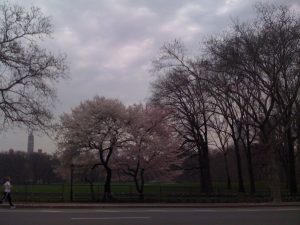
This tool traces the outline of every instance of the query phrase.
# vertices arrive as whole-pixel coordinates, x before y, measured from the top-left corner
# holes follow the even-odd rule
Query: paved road
[[[271,207],[269,208],[181,208],[162,208],[156,209],[152,208],[146,209],[140,209],[136,208],[126,209],[122,208],[118,209],[44,209],[0,209],[0,224],[3,225],[300,225],[300,207]]]

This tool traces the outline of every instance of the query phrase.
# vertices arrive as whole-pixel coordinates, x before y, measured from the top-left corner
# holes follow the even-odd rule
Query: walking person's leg
[[[7,195],[7,199],[11,207],[15,207],[14,206],[11,199],[11,195],[9,192]]]
[[[9,193],[5,192],[3,194],[2,200],[1,198],[0,203],[2,203],[6,200],[7,196],[7,194]]]

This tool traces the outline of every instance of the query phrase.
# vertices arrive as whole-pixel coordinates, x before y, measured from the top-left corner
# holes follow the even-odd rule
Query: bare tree
[[[279,168],[278,161],[278,147],[283,141],[286,132],[289,128],[291,121],[292,109],[298,96],[300,85],[299,67],[300,51],[300,23],[299,18],[294,15],[284,6],[266,5],[260,4],[257,8],[257,17],[254,21],[242,24],[237,22],[233,28],[231,33],[212,39],[208,44],[208,48],[212,56],[210,60],[214,63],[214,71],[216,71],[220,79],[227,81],[223,91],[228,92],[230,97],[240,108],[244,108],[250,124],[259,129],[259,135],[265,151],[269,154],[268,179],[272,195],[274,201],[281,201]],[[284,133],[278,136],[278,131],[284,123]],[[289,148],[290,155],[294,157],[294,149]],[[248,90],[246,91],[240,92],[241,89]]]
[[[221,117],[225,120],[228,125],[229,132],[230,138],[233,142],[235,155],[236,159],[237,174],[238,182],[238,192],[245,192],[244,180],[243,175],[242,169],[241,150],[240,142],[241,138],[241,129],[242,127],[237,124],[240,124],[241,112],[240,110],[228,96],[228,93],[221,91],[218,88],[214,89],[212,88],[210,91],[214,99],[211,103],[216,105],[214,113],[214,117]],[[214,87],[218,87],[220,84],[222,89],[223,84],[219,82],[215,82]],[[215,129],[216,125],[218,127],[217,120],[214,125],[212,122],[211,126]],[[217,132],[219,131],[214,131]]]
[[[237,167],[239,188],[239,192],[245,192],[244,181],[243,174],[242,173],[241,150],[244,150],[247,162],[248,173],[250,186],[250,193],[255,193],[255,182],[253,170],[252,154],[251,150],[252,144],[256,139],[257,133],[256,131],[257,129],[251,125],[251,121],[245,110],[249,110],[249,105],[244,102],[245,99],[235,95],[235,100],[232,99],[232,94],[226,90],[226,84],[220,80],[214,80],[214,87],[216,88],[211,88],[211,93],[214,97],[214,102],[211,103],[216,105],[216,111],[215,113],[222,117],[227,121],[229,128],[234,147],[236,158],[236,163]],[[242,87],[240,87],[240,83],[236,83],[236,87],[231,84],[240,95],[247,96],[247,91],[249,90]],[[240,104],[235,104],[237,100]]]
[[[67,69],[65,61],[65,56],[60,55],[56,56],[39,46],[39,44],[43,38],[49,36],[52,32],[52,26],[49,18],[44,16],[38,7],[32,7],[28,10],[23,7],[6,3],[1,3],[0,6],[0,108],[1,126],[6,127],[12,125],[24,125],[37,128],[42,128],[48,125],[52,117],[51,111],[49,110],[56,96],[54,84],[66,75]]]
[[[187,149],[195,153],[198,158],[200,173],[201,188],[202,192],[208,193],[212,191],[212,184],[210,170],[208,141],[208,122],[212,111],[210,108],[208,92],[200,77],[205,75],[197,61],[190,60],[186,57],[183,45],[177,41],[163,47],[161,56],[155,61],[154,66],[157,72],[161,72],[162,76],[153,84],[153,92],[152,101],[168,108],[171,112],[170,117],[177,129],[177,132],[181,135],[184,140],[184,145],[189,146]]]
[[[231,137],[231,135],[228,123],[226,122],[225,118],[220,115],[216,114],[215,114],[210,118],[212,130],[213,128],[215,133],[211,133],[211,139],[213,144],[223,155],[224,159],[224,163],[226,175],[227,183],[227,189],[231,189],[231,177],[229,169],[228,161],[229,141]]]

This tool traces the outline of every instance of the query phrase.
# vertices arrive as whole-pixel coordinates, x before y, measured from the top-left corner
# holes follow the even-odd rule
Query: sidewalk
[[[16,202],[15,204],[17,208],[56,208],[71,209],[80,208],[85,209],[92,208],[90,209],[101,208],[237,208],[260,207],[300,207],[300,202],[290,202],[274,203],[270,202],[264,203],[20,203]],[[2,204],[0,204],[0,208],[9,208],[9,206],[6,202]]]

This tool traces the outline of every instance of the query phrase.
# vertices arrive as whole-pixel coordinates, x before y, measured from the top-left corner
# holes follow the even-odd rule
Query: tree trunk
[[[228,164],[227,155],[225,152],[224,157],[224,161],[226,174],[227,180],[227,189],[230,190],[231,190],[231,180]]]
[[[281,188],[280,171],[279,164],[280,158],[279,160],[278,144],[276,144],[276,138],[273,129],[271,129],[269,124],[267,124],[262,130],[262,142],[265,146],[264,145],[264,149],[268,158],[267,161],[267,181],[269,185],[270,188],[272,201],[277,203],[282,201],[281,194]]]
[[[90,186],[91,198],[92,201],[95,201],[95,195],[93,182],[89,182]]]
[[[288,176],[287,178],[288,182],[289,190],[291,194],[296,194],[298,190],[297,189],[297,182],[296,175],[295,162],[294,143],[292,135],[291,127],[290,126],[287,130],[286,137],[287,135],[287,146],[288,164]]]
[[[139,197],[142,202],[144,199],[144,169],[141,169],[140,176],[141,180],[140,189],[140,193]]]
[[[269,149],[270,154],[269,163],[269,168],[268,172],[269,178],[269,182],[271,193],[272,201],[277,203],[282,201],[281,194],[281,186],[280,175],[280,171],[278,163],[278,158],[277,151],[274,149]]]
[[[112,172],[110,168],[106,166],[105,165],[106,175],[104,187],[104,192],[103,201],[108,201],[112,199],[111,190],[111,182]]]
[[[254,194],[256,190],[255,185],[255,181],[253,171],[252,155],[251,152],[251,146],[247,144],[246,149],[244,150],[246,150],[247,166],[249,178],[250,184],[250,193],[253,194]]]
[[[198,153],[198,157],[200,169],[201,188],[201,192],[206,193],[211,193],[212,191],[212,184],[210,170],[210,165],[209,158],[208,147],[207,142],[203,142],[205,143],[202,143],[200,151]]]
[[[213,189],[211,177],[210,168],[210,162],[209,153],[208,144],[206,141],[204,144],[204,161],[205,163],[204,172],[206,184],[206,191],[207,193],[211,193]]]
[[[236,158],[236,163],[238,175],[238,192],[244,193],[245,191],[243,178],[241,164],[241,160],[240,153],[239,144],[237,140],[234,140],[234,146]]]
[[[139,200],[142,201],[144,200],[144,169],[141,169],[140,173],[140,177],[141,181],[140,184],[138,178],[137,179],[138,174],[136,174],[136,177],[135,175],[134,180],[136,188],[136,189],[139,195]]]

